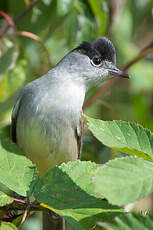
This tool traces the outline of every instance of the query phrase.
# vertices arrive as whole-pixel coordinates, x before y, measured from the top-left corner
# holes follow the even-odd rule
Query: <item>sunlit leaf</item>
[[[144,128],[140,125],[135,123],[123,121],[104,121],[87,117],[86,117],[88,121],[88,126],[89,130],[93,133],[95,137],[99,140],[105,145],[111,148],[116,149],[122,152],[133,155],[136,155],[145,159],[147,159],[153,161],[153,133],[149,130],[145,128]]]
[[[56,166],[46,173],[40,180],[36,186],[34,193],[35,197],[40,203],[44,203],[44,206],[48,208],[62,216],[75,227],[79,230],[85,230],[94,225],[96,221],[101,219],[106,220],[124,211],[114,206],[109,205],[106,201],[99,198],[94,194],[94,187],[92,182],[92,178],[95,171],[99,166],[94,163],[88,162],[84,162],[76,161],[74,162],[70,162],[66,164],[65,163],[60,166]]]
[[[153,163],[142,159],[137,157],[125,157],[109,161],[107,164],[97,169],[93,178],[93,182],[95,185],[95,193],[105,197],[111,204],[120,205],[124,205],[135,201],[153,192]]]
[[[0,225],[0,230],[17,230],[17,227],[13,224],[9,222],[1,222]]]
[[[2,207],[6,205],[11,204],[13,202],[13,198],[12,198],[6,194],[4,192],[0,191],[0,207]]]
[[[127,214],[125,215],[121,215],[120,217],[116,217],[112,222],[108,223],[102,223],[101,226],[105,228],[107,230],[124,230],[122,229],[130,230],[134,229],[135,230],[149,230],[153,229],[153,217],[148,215],[144,216],[137,214]]]
[[[32,163],[30,160],[25,157],[23,152],[2,133],[0,131],[0,182],[6,186],[10,189],[19,194],[19,195],[26,196],[31,189],[31,183],[36,180],[37,176],[37,172],[36,168]]]

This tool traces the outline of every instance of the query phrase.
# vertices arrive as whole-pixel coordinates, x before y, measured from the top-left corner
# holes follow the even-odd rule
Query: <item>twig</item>
[[[144,51],[139,52],[141,53],[139,54],[126,65],[123,67],[124,72],[126,70],[134,64],[140,60],[144,57],[153,52],[153,47],[148,46],[147,47],[149,48],[142,50]],[[153,46],[153,42],[152,45]]]
[[[94,94],[90,97],[89,98],[86,102],[83,107],[84,110],[89,106],[95,102],[98,97],[99,97],[109,88],[115,83],[119,81],[119,79],[121,78],[117,77],[112,79],[106,83],[95,92],[95,94]],[[134,64],[136,63],[144,57],[149,54],[153,52],[153,41],[148,45],[134,58],[126,65],[122,68],[122,70],[126,70]]]
[[[15,20],[15,24],[17,24],[29,11],[41,0],[34,0],[29,6],[29,7],[20,14]]]
[[[14,201],[18,203],[25,204],[26,204],[26,201],[19,199],[13,198]]]
[[[35,0],[29,5],[30,6],[26,9],[17,17],[16,18],[14,21],[15,26],[29,11],[41,0]],[[8,24],[9,25],[5,25],[1,28],[0,33],[0,37],[4,35],[7,31],[9,29],[10,25]]]
[[[22,226],[25,221],[27,217],[31,206],[30,203],[29,197],[27,197],[27,208],[25,210],[20,224],[19,229],[20,230],[22,229]]]

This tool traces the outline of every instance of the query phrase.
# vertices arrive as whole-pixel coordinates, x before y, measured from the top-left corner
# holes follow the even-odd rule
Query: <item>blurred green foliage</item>
[[[3,34],[3,28],[7,26],[7,21],[0,15],[0,127],[4,129],[11,123],[11,112],[18,92],[21,87],[35,78],[39,77],[51,68],[70,50],[80,44],[84,40],[88,41],[99,36],[106,36],[111,39],[115,45],[117,54],[117,66],[122,67],[138,54],[140,50],[146,46],[152,41],[153,35],[153,1],[151,0],[90,0],[41,0],[30,10],[15,24],[15,28],[10,28]],[[128,81],[122,79],[90,106],[86,109],[85,113],[93,117],[108,120],[118,119],[138,122],[153,131],[153,54],[150,54],[130,68],[129,72],[132,78]],[[121,153],[104,147],[88,133],[85,133],[82,159],[91,160],[102,163],[115,156]],[[8,14],[14,20],[26,10],[33,1],[21,0],[0,0],[0,10]],[[17,31],[25,31],[30,32],[36,35],[42,40],[43,44],[47,47],[51,64],[49,65],[43,46],[31,38],[23,37],[17,35]],[[88,92],[87,98],[94,93],[98,89],[94,88]]]

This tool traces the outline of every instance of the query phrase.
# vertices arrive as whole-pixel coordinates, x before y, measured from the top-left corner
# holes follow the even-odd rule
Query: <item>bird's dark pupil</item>
[[[97,57],[96,56],[93,60],[93,61],[95,65],[99,65],[101,63],[101,59]]]

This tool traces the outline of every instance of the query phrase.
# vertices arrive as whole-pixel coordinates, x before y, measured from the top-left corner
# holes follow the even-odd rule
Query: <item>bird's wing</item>
[[[82,110],[80,116],[79,124],[76,129],[76,136],[78,148],[78,159],[82,158],[81,157],[82,148],[83,144],[83,115]]]
[[[16,129],[17,119],[21,103],[21,98],[23,97],[19,97],[17,100],[13,109],[12,116],[11,132],[11,137],[12,141],[16,143],[17,142]]]

